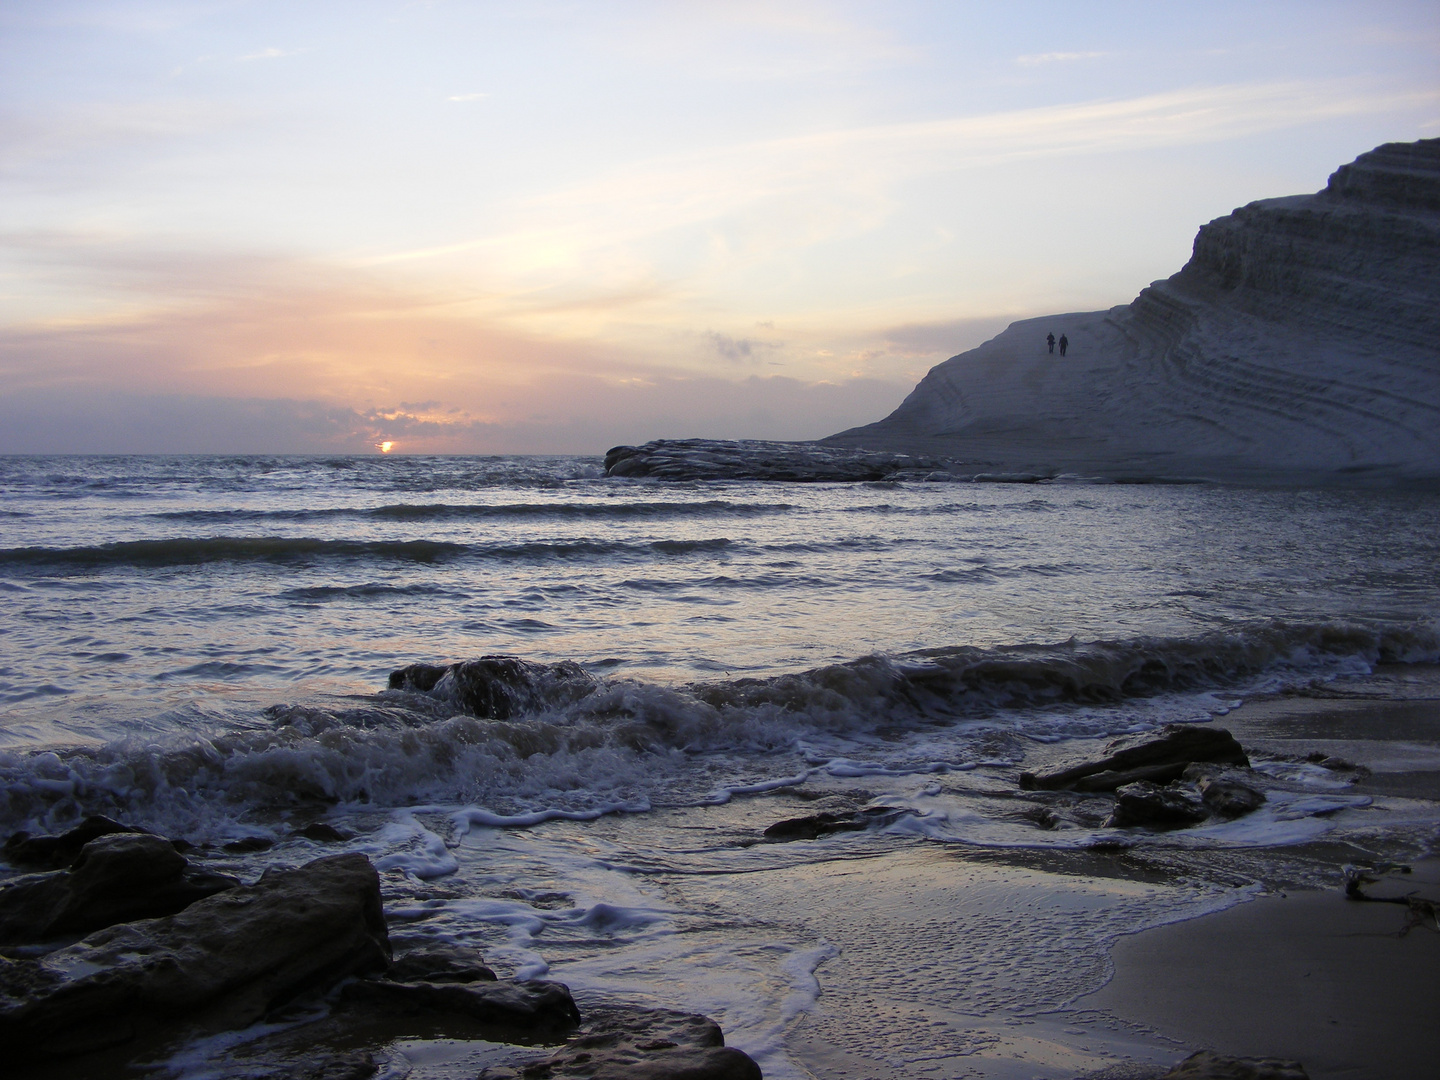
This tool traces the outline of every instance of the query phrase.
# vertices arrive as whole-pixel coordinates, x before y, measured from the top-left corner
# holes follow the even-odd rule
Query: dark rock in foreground
[[[1225,1056],[1208,1051],[1199,1051],[1163,1076],[1160,1080],[1308,1080],[1308,1076],[1298,1061],[1274,1058],[1241,1058]]]
[[[1204,805],[1184,789],[1173,786],[1163,788],[1149,781],[1140,781],[1119,787],[1116,792],[1116,803],[1112,813],[1105,823],[1106,827],[1129,827],[1138,825],[1177,826],[1197,824],[1209,817],[1209,812]]]
[[[1205,778],[1200,780],[1198,785],[1204,804],[1220,817],[1231,819],[1253,812],[1267,801],[1263,793],[1237,781],[1215,778]]]
[[[194,870],[167,839],[147,834],[115,831],[103,834],[84,845],[70,870],[26,877],[0,890],[0,944],[32,943],[87,933],[124,922],[173,915],[197,901],[240,884],[234,877]]]
[[[852,482],[894,479],[925,479],[945,469],[945,459],[897,453],[877,452],[804,443],[739,440],[682,439],[653,441],[640,446],[616,446],[605,454],[605,475],[620,477],[648,477],[670,480],[764,480],[798,482]]]
[[[1121,738],[1107,743],[1102,756],[1035,773],[1021,773],[1019,781],[1023,789],[1069,789],[1089,791],[1114,790],[1126,784],[1142,781],[1164,783],[1181,778],[1188,765],[1194,762],[1212,762],[1248,766],[1250,762],[1239,743],[1225,729],[1171,724],[1151,733]]]
[[[761,1080],[761,1070],[750,1057],[739,1050],[725,1047],[721,1028],[707,1017],[675,1011],[599,1009],[584,1030],[551,1057],[516,1068],[491,1068],[480,1073],[480,1080],[682,1080]]]
[[[0,1054],[41,1059],[73,1055],[120,1044],[146,1033],[175,1031],[182,1024],[209,1031],[245,1027],[303,991],[327,987],[349,975],[382,970],[389,964],[390,950],[376,872],[364,855],[350,854],[323,858],[295,870],[270,870],[254,885],[237,887],[198,901],[176,915],[112,927],[37,960],[0,961]]]
[[[344,987],[343,998],[346,1002],[377,1007],[388,1016],[427,1013],[453,1014],[524,1035],[569,1029],[579,1024],[581,1017],[568,988],[562,983],[534,980],[477,980],[469,982],[437,981],[396,981],[386,978],[359,980]]]
[[[100,815],[93,815],[86,818],[77,826],[58,836],[35,836],[23,831],[12,834],[4,843],[3,854],[6,860],[17,866],[35,866],[45,869],[58,869],[70,866],[89,842],[102,836],[118,833],[138,833],[142,831],[125,825]]]
[[[870,828],[887,825],[902,815],[912,811],[888,807],[870,807],[861,810],[844,813],[826,812],[780,821],[766,828],[763,834],[765,839],[776,842],[785,842],[797,840],[813,840],[823,836],[839,832],[863,831]]]

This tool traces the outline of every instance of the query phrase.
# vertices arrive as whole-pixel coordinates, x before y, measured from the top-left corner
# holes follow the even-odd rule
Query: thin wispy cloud
[[[486,99],[492,96],[487,92],[476,92],[451,95],[445,99],[450,102],[471,102]]]
[[[908,178],[998,164],[1013,160],[1191,144],[1243,137],[1301,124],[1440,102],[1440,90],[1392,93],[1338,80],[1198,87],[1131,98],[856,128],[737,145],[639,162],[586,183],[540,195],[510,208],[511,230],[438,246],[391,253],[362,260],[369,265],[451,256],[481,250],[518,274],[592,265],[583,249],[617,248],[649,236],[761,211],[774,228],[767,249],[810,244],[880,224],[892,203],[887,191]],[[757,210],[779,201],[785,212]]]
[[[313,50],[307,49],[294,49],[286,50],[273,47],[269,47],[260,51],[239,56],[235,59],[242,62],[279,59],[303,54]]]
[[[1087,52],[1053,52],[1038,54],[1030,54],[1016,57],[1015,63],[1021,66],[1028,67],[1060,62],[1067,62],[1079,60],[1101,58],[1112,54],[1106,52],[1091,51]]]

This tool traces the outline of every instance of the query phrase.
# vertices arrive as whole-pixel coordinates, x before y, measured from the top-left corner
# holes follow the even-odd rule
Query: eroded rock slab
[[[595,1010],[582,1032],[549,1058],[521,1066],[488,1069],[480,1074],[480,1080],[705,1080],[761,1080],[762,1073],[752,1058],[737,1049],[726,1047],[720,1027],[707,1017],[677,1011],[615,1008]]]
[[[1170,827],[1193,825],[1205,820],[1209,815],[1207,808],[1187,790],[1177,786],[1161,787],[1149,781],[1141,781],[1123,786],[1116,791],[1116,803],[1112,813],[1105,823],[1107,827],[1155,826]]]
[[[100,815],[90,815],[78,825],[62,834],[50,836],[33,836],[24,830],[8,836],[3,849],[4,858],[16,866],[32,866],[45,869],[58,869],[70,866],[87,843],[99,837],[116,833],[138,833],[142,831]]]
[[[116,831],[102,834],[84,845],[70,870],[26,877],[0,890],[0,944],[34,943],[94,931],[123,922],[171,915],[208,896],[239,885],[237,878],[194,869],[167,839],[147,834]]]
[[[763,834],[766,840],[774,842],[785,842],[799,840],[811,840],[834,833],[860,831],[889,824],[902,815],[913,811],[889,807],[871,807],[849,812],[824,812],[780,821],[766,828]]]
[[[944,458],[850,449],[813,444],[748,440],[657,440],[638,446],[613,446],[605,455],[606,476],[647,477],[670,480],[764,480],[798,482],[857,482],[896,479],[928,479],[937,474],[946,479]]]
[[[349,975],[382,970],[389,964],[390,951],[376,872],[364,855],[348,854],[320,859],[294,870],[270,870],[254,885],[236,887],[195,902],[176,915],[111,927],[37,960],[13,961],[0,967],[0,1053],[29,1058],[63,1057],[125,1042],[139,1034],[188,1024],[205,1031],[245,1027],[300,992],[329,985]]]
[[[454,1014],[516,1034],[529,1035],[572,1028],[580,1023],[580,1014],[567,987],[560,983],[536,980],[478,980],[466,983],[417,981],[399,982],[388,979],[363,979],[347,985],[342,992],[347,1003],[378,1007],[390,1016],[421,1013]]]
[[[1287,1059],[1269,1058],[1241,1058],[1222,1055],[1207,1051],[1199,1051],[1163,1076],[1160,1080],[1308,1080],[1308,1076],[1299,1062]]]
[[[1241,747],[1228,730],[1204,726],[1171,724],[1150,733],[1116,739],[1106,744],[1101,755],[1036,773],[1020,773],[1020,787],[1028,789],[1114,790],[1126,784],[1142,781],[1164,783],[1180,778],[1191,762],[1212,762],[1248,766],[1250,761]]]

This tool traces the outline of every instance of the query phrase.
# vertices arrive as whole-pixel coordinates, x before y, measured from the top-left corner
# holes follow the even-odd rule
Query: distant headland
[[[1132,303],[1103,311],[1055,315],[1016,322],[995,338],[934,367],[895,411],[882,420],[811,443],[668,441],[611,449],[606,470],[616,475],[722,476],[799,480],[870,479],[938,470],[979,479],[1033,480],[1067,474],[1119,480],[1209,479],[1247,482],[1376,483],[1440,480],[1440,138],[1383,145],[1337,170],[1317,194],[1260,200],[1200,227],[1190,261],[1176,274],[1143,290]]]

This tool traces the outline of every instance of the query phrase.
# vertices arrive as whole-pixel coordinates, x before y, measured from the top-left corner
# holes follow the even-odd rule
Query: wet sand
[[[1076,1002],[1196,1048],[1244,1056],[1280,1056],[1300,1060],[1313,1080],[1387,1080],[1440,1074],[1440,932],[1433,922],[1405,930],[1409,914],[1405,906],[1347,901],[1338,879],[1334,889],[1277,893],[1211,916],[1151,930],[1122,939],[1111,952],[1116,975],[1102,990]],[[1380,669],[1373,678],[1317,691],[1315,696],[1289,696],[1252,702],[1222,720],[1249,750],[1301,757],[1314,750],[1337,755],[1371,770],[1349,790],[1382,798],[1440,801],[1440,668]],[[1379,897],[1414,893],[1440,901],[1440,859],[1417,862],[1411,875],[1393,875],[1366,891]],[[1436,837],[1413,838],[1434,854]]]
[[[1407,921],[1408,909],[1397,905],[1350,901],[1339,890],[1270,896],[1218,914],[1141,933],[1122,940],[1112,952],[1116,975],[1104,989],[1077,1002],[1077,1007],[1097,1009],[1195,1047],[1240,1056],[1274,1056],[1299,1060],[1313,1080],[1392,1080],[1440,1073],[1440,934],[1433,924],[1400,933]],[[1402,884],[1431,897],[1440,896],[1440,862],[1430,861]],[[1392,892],[1403,882],[1388,883]]]

